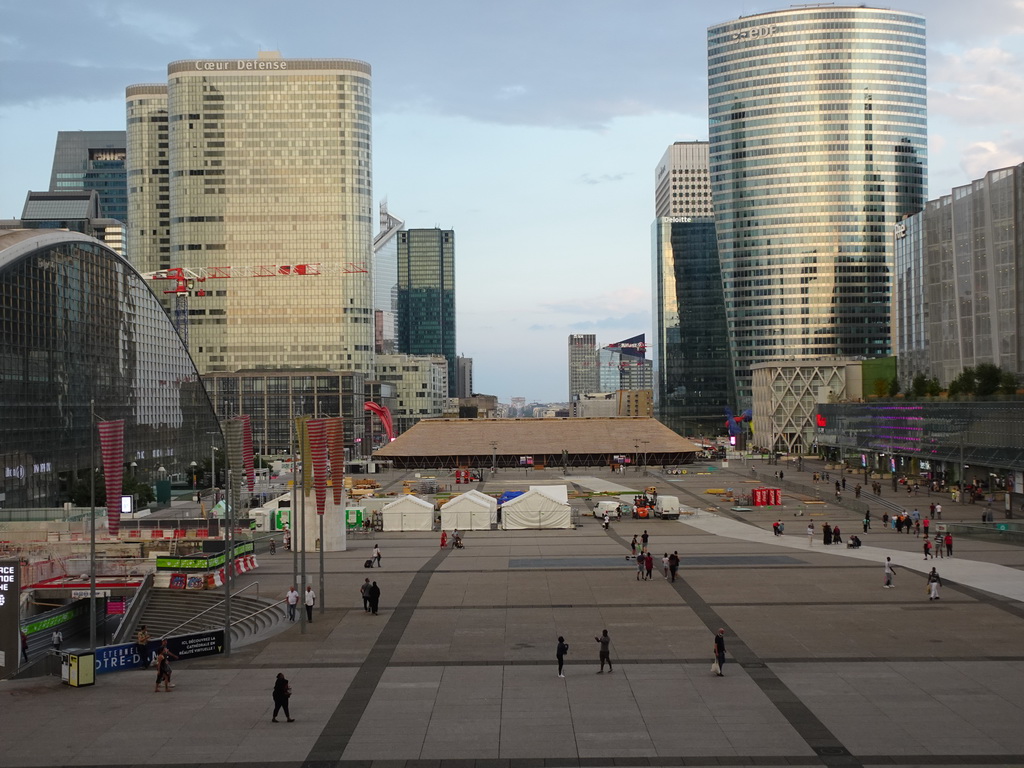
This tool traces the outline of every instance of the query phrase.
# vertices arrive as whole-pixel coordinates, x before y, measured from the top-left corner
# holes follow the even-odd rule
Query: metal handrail
[[[202,611],[188,620],[180,624],[163,634],[165,636],[172,636],[175,631],[190,624],[205,614],[213,610],[223,604],[227,598],[225,597],[213,605]],[[257,586],[257,599],[259,599],[259,582],[255,581],[236,592],[230,597],[236,597],[243,592],[253,586]]]
[[[233,627],[241,622],[260,614],[278,607],[286,602],[286,598],[269,605],[264,608],[252,613],[233,622],[230,626]]]

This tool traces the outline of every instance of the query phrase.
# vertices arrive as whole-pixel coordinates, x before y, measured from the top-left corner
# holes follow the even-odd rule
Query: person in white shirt
[[[308,585],[304,595],[304,599],[307,621],[308,623],[312,623],[313,609],[316,600],[316,596],[311,585]]]
[[[290,621],[294,622],[296,617],[296,607],[300,596],[295,585],[292,585],[286,596],[288,617]]]

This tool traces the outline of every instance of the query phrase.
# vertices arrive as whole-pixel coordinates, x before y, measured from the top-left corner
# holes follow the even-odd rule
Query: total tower
[[[710,27],[708,36],[710,175],[730,349],[740,407],[751,406],[751,365],[768,360],[884,356],[890,354],[890,299],[893,259],[892,228],[904,216],[922,209],[926,193],[926,62],[924,18],[911,13],[865,7],[808,6],[750,16]]]

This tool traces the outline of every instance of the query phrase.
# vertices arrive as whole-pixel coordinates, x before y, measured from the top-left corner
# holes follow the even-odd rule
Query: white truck
[[[678,497],[669,495],[659,495],[654,507],[654,516],[664,519],[678,519],[680,515],[680,504]]]
[[[610,519],[619,520],[621,516],[620,502],[616,501],[603,500],[596,503],[594,511],[594,517],[599,520],[603,518],[606,513],[609,515]]]

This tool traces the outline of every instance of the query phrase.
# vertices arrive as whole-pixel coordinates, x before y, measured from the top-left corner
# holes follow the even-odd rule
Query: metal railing
[[[192,623],[204,615],[214,610],[223,604],[227,598],[225,597],[206,609],[205,609],[188,620],[162,634],[165,636],[171,636],[176,631]],[[251,587],[257,586],[257,599],[259,599],[259,582],[255,581],[239,590],[230,597],[236,597]]]
[[[235,621],[231,622],[231,627],[233,627],[241,622],[258,615],[277,608],[286,602],[286,598],[280,600]]]

